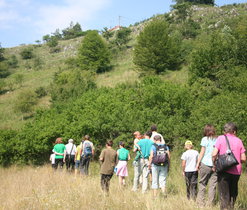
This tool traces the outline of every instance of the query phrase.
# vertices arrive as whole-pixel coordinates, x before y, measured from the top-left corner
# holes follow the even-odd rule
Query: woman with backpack
[[[88,172],[90,161],[94,154],[94,146],[92,142],[91,143],[89,135],[85,135],[84,138],[84,140],[82,144],[81,155],[81,173],[84,175],[88,175]]]
[[[165,196],[166,179],[168,174],[168,170],[170,158],[170,154],[168,146],[161,142],[161,136],[157,135],[155,136],[154,137],[154,144],[152,145],[149,160],[149,169],[152,169],[152,187],[154,194],[154,196],[157,196],[158,190],[160,187],[162,192]]]
[[[125,186],[125,177],[128,176],[127,161],[131,159],[130,158],[129,151],[123,147],[125,146],[124,142],[119,142],[119,148],[121,148],[117,150],[118,163],[116,167],[117,169],[116,175],[119,177],[119,183],[120,187]]]

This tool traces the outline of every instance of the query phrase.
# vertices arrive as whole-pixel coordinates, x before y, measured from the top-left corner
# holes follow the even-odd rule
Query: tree
[[[56,29],[54,33],[52,33],[54,37],[56,37],[58,39],[62,39],[62,35],[59,30],[60,29]]]
[[[44,35],[43,38],[42,38],[44,42],[48,42],[50,39],[50,35],[48,34],[46,35]]]
[[[3,49],[0,42],[0,62],[4,60],[5,60],[4,55],[4,47]]]
[[[209,38],[205,40],[201,40],[200,44],[199,44],[195,48],[191,55],[191,61],[189,70],[191,74],[190,79],[191,84],[198,78],[207,78],[214,81],[218,79],[218,76],[221,71],[225,71],[231,69],[232,66],[236,65],[238,61],[237,58],[237,47],[236,40],[231,34],[227,33],[223,33],[215,32]]]
[[[108,31],[110,30],[106,27],[104,27],[102,31],[101,30],[102,35],[107,41],[113,36],[113,32],[112,31]]]
[[[81,45],[78,51],[78,65],[84,70],[91,70],[94,72],[98,73],[106,71],[109,67],[110,63],[110,54],[107,45],[100,35],[95,31],[89,31],[83,40]]]
[[[181,61],[180,54],[180,40],[175,37],[170,37],[168,33],[168,24],[162,19],[157,18],[148,24],[140,34],[137,38],[137,43],[134,50],[134,57],[133,61],[140,71],[148,73],[152,72],[157,74],[169,69],[176,69],[179,65]]]
[[[124,27],[120,28],[116,33],[115,42],[118,47],[122,47],[126,45],[130,40],[131,29]]]
[[[69,27],[63,30],[62,29],[62,33],[63,39],[70,39],[78,37],[84,35],[84,32],[83,32],[79,23],[76,23],[75,26],[73,22],[71,22]]]
[[[189,2],[195,4],[201,4],[214,5],[214,0],[173,0],[178,4],[180,4],[185,2]]]
[[[51,48],[53,48],[57,46],[58,44],[58,38],[55,36],[51,36],[49,40],[47,41],[47,45]]]

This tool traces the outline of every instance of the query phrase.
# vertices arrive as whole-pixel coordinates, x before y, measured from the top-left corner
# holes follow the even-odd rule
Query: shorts
[[[80,168],[80,160],[76,160],[75,164],[75,168],[78,169]]]

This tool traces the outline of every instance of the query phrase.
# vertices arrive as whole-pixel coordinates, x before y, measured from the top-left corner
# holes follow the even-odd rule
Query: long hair
[[[216,136],[216,131],[213,125],[210,124],[206,124],[204,128],[204,134],[203,132],[204,136],[210,137],[212,137]]]

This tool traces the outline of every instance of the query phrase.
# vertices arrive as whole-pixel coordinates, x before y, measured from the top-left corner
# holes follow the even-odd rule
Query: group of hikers
[[[221,209],[233,209],[238,195],[238,183],[242,170],[242,165],[246,160],[245,150],[242,140],[237,137],[237,128],[234,123],[230,122],[224,125],[224,134],[216,137],[216,131],[213,125],[209,124],[205,125],[204,130],[203,137],[200,144],[201,148],[200,152],[194,150],[192,141],[187,140],[184,144],[186,150],[181,157],[182,174],[186,184],[187,198],[196,201],[199,207],[216,205],[216,187],[218,182],[218,187]],[[166,189],[166,181],[169,170],[171,157],[169,148],[161,134],[157,132],[157,125],[152,125],[150,130],[143,135],[138,131],[134,132],[134,143],[133,150],[136,155],[133,162],[134,172],[133,186],[132,191],[137,191],[140,186],[143,194],[148,190],[149,179],[152,187],[154,196],[158,196],[159,188],[161,193],[165,198],[167,196]],[[68,144],[64,145],[61,138],[57,138],[51,159],[53,168],[63,167],[63,163],[66,163],[67,170],[75,170],[75,174],[81,173],[88,176],[88,168],[95,149],[87,134],[77,147],[73,144],[73,140],[69,139]],[[108,140],[105,147],[101,152],[99,158],[101,165],[100,171],[101,177],[101,189],[108,194],[111,179],[114,173],[118,176],[120,188],[125,186],[125,179],[128,175],[127,163],[130,159],[129,151],[125,147],[124,142],[119,142],[119,148],[116,152],[113,148],[113,140]],[[222,171],[219,171],[217,161],[220,157],[231,153],[235,156],[236,164]],[[208,184],[208,197],[206,202],[206,188]]]

